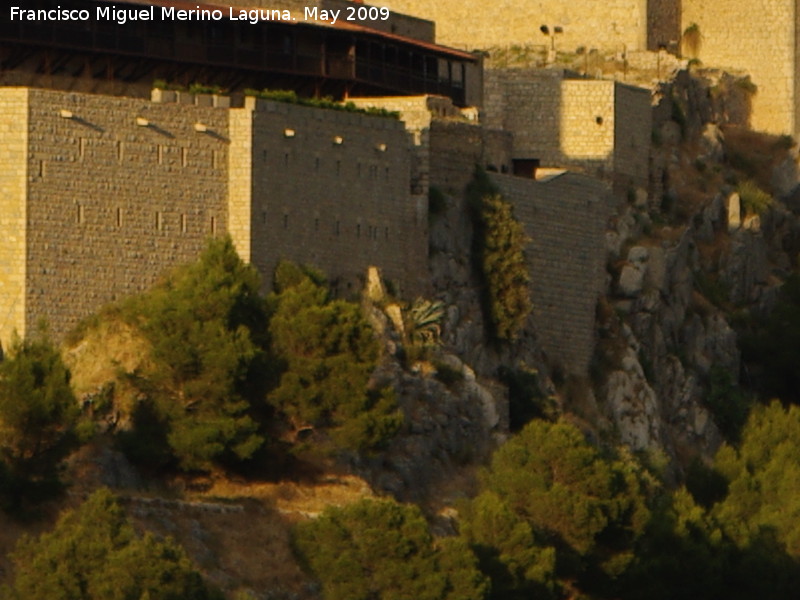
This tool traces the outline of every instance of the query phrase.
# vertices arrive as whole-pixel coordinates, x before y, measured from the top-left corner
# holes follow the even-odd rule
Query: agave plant
[[[444,316],[445,310],[445,304],[441,301],[432,301],[417,297],[412,306],[405,311],[404,322],[408,341],[412,344],[423,346],[432,346],[440,343],[441,328],[440,324]]]

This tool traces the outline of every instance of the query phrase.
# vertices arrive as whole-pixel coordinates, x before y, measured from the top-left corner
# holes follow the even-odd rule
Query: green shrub
[[[168,446],[182,468],[189,469],[206,469],[219,460],[238,461],[249,458],[264,440],[251,414],[251,406],[264,395],[265,357],[267,317],[265,303],[259,295],[259,277],[254,268],[241,262],[230,238],[212,239],[198,261],[175,270],[165,281],[149,292],[130,300],[125,307],[126,316],[142,333],[150,344],[149,360],[141,371],[130,375],[128,379],[138,390],[142,399],[135,416],[148,415],[123,441],[138,447],[141,436],[152,438],[161,431],[166,439],[138,451],[150,452],[153,458],[166,456],[164,444]]]
[[[742,390],[735,385],[735,380],[731,373],[715,364],[710,371],[709,380],[709,389],[704,402],[711,412],[717,425],[727,440],[732,441],[738,440],[739,434],[746,421],[750,407],[750,403]]]
[[[16,508],[25,497],[57,488],[57,466],[69,449],[73,440],[79,411],[76,399],[70,386],[70,375],[57,350],[47,339],[17,340],[12,343],[7,355],[0,363],[0,498],[6,506]]]
[[[515,218],[512,205],[500,196],[484,171],[477,170],[474,178],[467,190],[467,196],[473,218],[474,230],[473,257],[483,284],[483,304],[492,335],[496,340],[509,341],[518,337],[532,309],[529,268],[525,257],[524,250],[529,241],[520,222]]]
[[[578,429],[569,424],[533,421],[493,454],[490,468],[483,477],[483,490],[494,493],[540,536],[565,556],[579,556],[584,564],[591,563],[610,576],[616,576],[632,558],[629,547],[644,531],[650,516],[646,493],[648,480],[632,459],[627,461],[605,458],[600,451],[588,443]]]
[[[326,600],[407,600],[479,600],[486,597],[487,581],[478,569],[475,556],[459,538],[433,539],[421,511],[417,507],[401,505],[393,501],[367,499],[344,507],[327,508],[319,518],[298,525],[295,529],[294,541],[297,552],[321,583]]]
[[[106,490],[98,490],[77,509],[62,516],[53,530],[37,538],[23,537],[11,556],[15,574],[12,585],[3,592],[2,597],[17,600],[128,600],[137,599],[158,600],[222,600],[222,595],[208,586],[192,567],[182,548],[170,540],[160,541],[150,534],[139,538],[115,498]]]
[[[279,90],[265,89],[261,90],[249,89],[245,89],[245,95],[267,100],[301,105],[305,106],[365,114],[396,119],[400,119],[400,113],[397,111],[392,111],[378,107],[373,107],[359,108],[352,102],[348,102],[344,103],[336,101],[330,96],[319,98],[307,98],[298,96],[294,90]]]
[[[530,524],[514,511],[496,493],[484,492],[464,506],[462,513],[461,533],[478,557],[481,570],[491,578],[491,599],[520,598],[547,598],[552,596],[555,580],[556,550],[536,538]]]
[[[290,422],[294,429],[324,428],[333,439],[335,448],[366,452],[377,449],[386,443],[402,424],[403,418],[396,405],[391,389],[369,388],[369,380],[380,354],[380,344],[357,304],[341,300],[331,300],[326,286],[316,282],[296,266],[280,265],[276,273],[276,287],[279,291],[270,299],[275,309],[269,327],[273,354],[282,367],[278,384],[267,396],[269,403]]]

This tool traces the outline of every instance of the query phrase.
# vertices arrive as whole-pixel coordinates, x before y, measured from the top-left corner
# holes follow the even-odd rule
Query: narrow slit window
[[[267,213],[268,212],[264,211],[262,213],[262,223],[265,224],[267,223]]]
[[[335,235],[338,236],[340,235],[340,221],[337,220],[335,223]]]
[[[84,224],[85,220],[85,215],[84,206],[81,204],[79,202],[76,206],[76,215],[77,223],[80,224]]]
[[[319,171],[320,165],[320,159],[321,158],[317,157],[315,159],[315,171]]]
[[[361,225],[359,224],[357,224],[356,229],[357,237],[361,238],[360,237],[361,229]]]
[[[164,149],[163,145],[159,144],[157,146],[157,163],[159,164],[163,164],[164,160]]]
[[[156,230],[161,231],[163,228],[163,215],[161,211],[156,211],[155,214],[155,226]]]
[[[289,153],[285,153],[284,156],[284,167],[289,167]]]
[[[38,177],[40,178],[44,178],[46,169],[45,168],[45,162],[44,160],[40,160],[38,164]]]
[[[122,141],[117,140],[116,145],[116,152],[117,160],[121,162],[123,160],[124,156],[124,150]]]
[[[182,167],[187,167],[188,165],[188,149],[184,147],[181,152],[181,157]]]
[[[80,139],[79,137],[79,159],[82,160],[85,158],[86,150],[86,146],[87,142],[86,138],[81,137]]]
[[[182,213],[180,219],[180,224],[181,232],[183,233],[187,233],[188,229],[187,215],[184,213]]]
[[[286,229],[288,228],[288,214],[284,214],[283,217],[283,228]]]
[[[212,234],[216,234],[217,228],[216,217],[212,216],[210,219],[210,230]]]
[[[341,162],[342,161],[338,160],[336,162],[336,174],[339,175],[341,171]]]
[[[315,231],[318,231],[319,229],[319,218],[315,218],[314,223],[314,227]]]
[[[123,213],[122,208],[118,207],[116,210],[116,226],[117,228],[121,228],[123,223]]]

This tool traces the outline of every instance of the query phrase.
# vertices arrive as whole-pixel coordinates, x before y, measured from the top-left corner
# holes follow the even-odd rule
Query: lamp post
[[[558,34],[563,34],[563,26],[552,26],[552,28],[544,24],[539,27],[542,34],[550,38],[550,47],[547,54],[546,64],[550,65],[556,62],[556,55],[557,57],[555,42],[555,36]]]

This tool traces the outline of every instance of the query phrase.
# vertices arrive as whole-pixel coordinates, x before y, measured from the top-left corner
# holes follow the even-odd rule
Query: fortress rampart
[[[0,340],[6,343],[15,329],[22,336],[44,318],[58,338],[101,305],[149,287],[166,268],[196,258],[209,236],[230,232],[240,253],[260,269],[267,288],[280,257],[314,264],[349,285],[370,265],[376,264],[407,293],[417,293],[424,284],[427,252],[427,188],[412,196],[410,188],[410,142],[402,123],[394,119],[250,99],[242,109],[207,106],[22,88],[0,88],[0,130],[3,136],[0,219]]]
[[[36,326],[39,319],[46,319],[52,333],[58,337],[102,304],[149,287],[166,268],[195,258],[209,235],[227,231],[226,195],[228,148],[227,112],[223,109],[156,104],[142,100],[22,88],[0,88],[3,146],[8,149],[2,167],[2,224],[7,230],[1,239],[4,270],[0,284],[3,320],[0,324],[0,338],[5,342],[15,328],[21,336]],[[202,123],[215,135],[199,134],[194,123]]]
[[[427,250],[427,188],[412,196],[410,187],[411,145],[403,123],[394,119],[249,99],[244,109],[231,109],[231,191],[229,203],[234,241],[245,259],[251,261],[264,274],[271,274],[280,258],[314,264],[333,276],[344,276],[344,285],[352,285],[355,275],[363,273],[369,265],[380,265],[385,277],[395,281],[405,293],[418,293],[424,285]],[[250,177],[239,175],[249,171]]]
[[[634,87],[610,80],[599,80],[571,77],[560,70],[503,69],[486,71],[484,122],[490,127],[501,128],[514,133],[513,159],[538,159],[544,167],[571,167],[614,180],[615,186],[623,190],[631,186],[645,187],[648,179],[648,160],[651,132],[651,103],[649,90]]]
[[[526,251],[530,264],[534,327],[548,356],[568,374],[587,374],[594,347],[594,326],[596,302],[603,286],[604,260],[604,234],[608,211],[610,190],[597,180],[575,173],[565,172],[542,181],[493,174],[492,179],[506,199],[513,203],[516,216],[524,225],[531,242]]]

